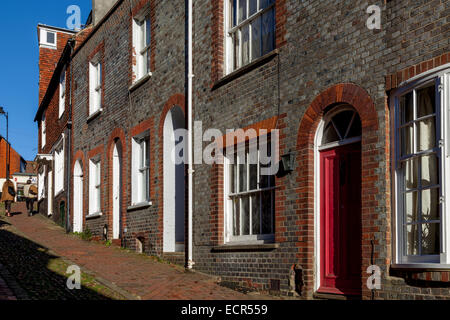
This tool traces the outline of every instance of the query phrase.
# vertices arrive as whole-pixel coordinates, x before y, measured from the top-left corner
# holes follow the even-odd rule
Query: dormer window
[[[40,45],[51,48],[56,48],[57,46],[57,33],[54,31],[53,31],[46,29],[41,29],[40,34]]]
[[[49,44],[55,45],[56,43],[56,39],[55,34],[56,33],[52,32],[47,31],[46,34],[47,37],[46,42]]]

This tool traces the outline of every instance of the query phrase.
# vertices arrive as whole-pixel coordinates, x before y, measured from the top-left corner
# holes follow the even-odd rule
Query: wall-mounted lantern
[[[295,160],[295,154],[290,151],[286,154],[281,157],[282,167],[283,165],[283,171],[286,173],[290,173],[294,170]]]

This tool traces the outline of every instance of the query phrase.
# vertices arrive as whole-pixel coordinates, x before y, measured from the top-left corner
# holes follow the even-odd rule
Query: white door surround
[[[163,164],[164,189],[163,214],[164,227],[163,228],[163,252],[167,253],[180,252],[184,252],[185,220],[185,163],[176,164],[175,159],[175,152],[177,144],[182,140],[175,141],[175,130],[185,128],[185,123],[184,114],[180,107],[176,106],[169,111],[165,119],[163,135],[164,135]],[[184,139],[182,143],[186,143]]]
[[[121,199],[121,153],[120,142],[116,141],[113,152],[113,195],[113,239],[115,240],[120,239],[120,233]]]
[[[47,202],[48,208],[47,212],[48,216],[52,216],[53,214],[53,172],[54,171],[50,170],[49,169],[47,177],[48,187],[48,198]]]
[[[74,223],[73,230],[75,233],[79,233],[83,232],[83,173],[82,164],[80,160],[75,162],[74,173],[74,196],[73,200],[74,206]]]

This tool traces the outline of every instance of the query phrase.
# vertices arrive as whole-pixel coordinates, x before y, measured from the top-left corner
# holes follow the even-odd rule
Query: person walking
[[[0,200],[2,202],[4,202],[7,217],[12,217],[11,212],[11,205],[15,200],[16,192],[14,184],[10,179],[7,179],[3,185],[2,192],[2,196]]]
[[[27,183],[28,184],[24,186],[24,196],[26,199],[26,204],[29,216],[31,217],[33,215],[34,205],[35,202],[37,198],[38,192],[38,190],[36,186],[32,184],[32,180],[28,180]]]

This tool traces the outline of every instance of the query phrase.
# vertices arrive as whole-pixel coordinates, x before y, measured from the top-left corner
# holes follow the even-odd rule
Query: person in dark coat
[[[24,196],[26,199],[26,204],[29,216],[33,216],[33,210],[35,201],[37,200],[38,190],[36,186],[32,184],[32,180],[28,180],[27,183],[24,188]]]
[[[7,179],[3,185],[2,192],[2,196],[0,200],[0,201],[5,203],[5,208],[7,217],[11,217],[11,205],[15,200],[16,192],[14,184],[11,180]]]

